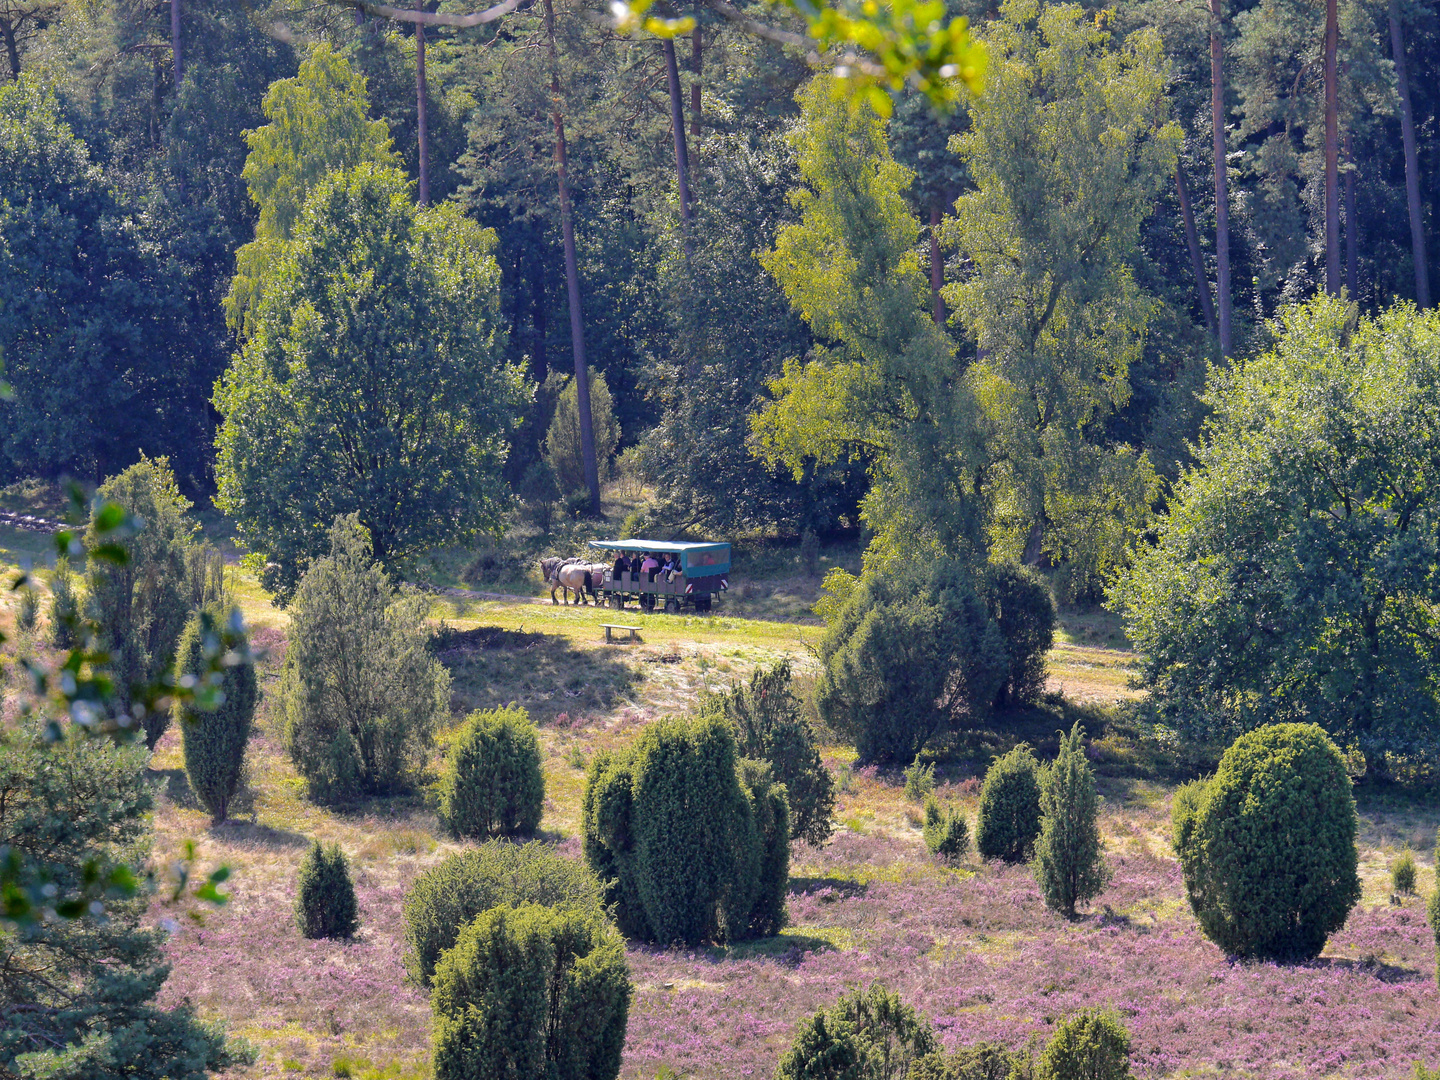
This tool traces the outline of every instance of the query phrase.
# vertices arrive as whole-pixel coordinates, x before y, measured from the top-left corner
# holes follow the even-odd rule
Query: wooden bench
[[[628,631],[628,641],[633,642],[637,640],[636,635],[641,628],[638,626],[629,626],[614,624],[601,624],[605,631],[605,637],[607,644],[614,643],[612,635],[613,631],[623,630]]]

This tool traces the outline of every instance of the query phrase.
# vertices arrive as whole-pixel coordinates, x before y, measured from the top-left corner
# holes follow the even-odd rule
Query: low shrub
[[[958,809],[951,807],[943,808],[932,794],[925,802],[923,835],[928,851],[949,863],[955,863],[962,859],[969,849],[970,838],[966,820]]]
[[[33,587],[27,585],[20,590],[19,601],[16,614],[16,625],[19,630],[27,633],[34,630],[38,622],[40,607],[39,595]]]
[[[454,944],[461,928],[488,909],[505,904],[516,906],[527,903],[600,909],[602,896],[601,884],[585,866],[560,855],[540,840],[521,845],[495,840],[474,849],[454,854],[419,876],[404,901],[403,912],[407,970],[412,981],[428,988],[441,955]]]
[[[1412,854],[1408,851],[1401,854],[1394,862],[1391,867],[1391,883],[1393,892],[1403,895],[1411,895],[1415,892],[1416,882],[1416,865]]]
[[[1041,1054],[1035,1072],[1036,1080],[1131,1080],[1129,1065],[1130,1039],[1124,1027],[1116,1017],[1107,1013],[1085,1012],[1062,1021]]]
[[[449,754],[439,787],[439,818],[454,837],[483,839],[502,834],[534,832],[541,820],[544,797],[544,780],[538,738],[526,710],[512,704],[509,708],[473,712],[466,720]]]
[[[300,865],[295,906],[297,921],[303,936],[310,939],[351,937],[358,927],[358,908],[347,859],[338,844],[326,847],[316,840]]]
[[[454,946],[440,960],[433,975],[434,1071],[436,1080],[508,1080],[525,1077],[544,1077],[548,1080],[614,1080],[619,1072],[632,992],[622,939],[594,908],[554,908],[527,903],[519,907],[498,906],[479,915],[460,931]]]
[[[1013,1052],[998,1044],[983,1042],[960,1048],[951,1054],[931,1053],[917,1060],[911,1068],[906,1080],[1031,1080],[1033,1059],[1027,1050]]]
[[[742,767],[737,760],[732,726],[715,716],[691,720],[665,720],[648,726],[628,749],[618,753],[597,752],[590,762],[582,809],[586,860],[603,883],[623,933],[664,944],[738,940],[777,932],[783,924],[784,887],[788,879],[788,808],[782,787],[774,783],[768,768]]]
[[[936,1052],[937,1042],[928,1021],[894,994],[877,985],[842,996],[830,1009],[819,1011],[802,1024],[790,1049],[780,1060],[774,1080],[905,1080],[915,1065]]]
[[[1188,898],[1205,934],[1228,954],[1278,960],[1312,959],[1320,954],[1330,933],[1342,927],[1361,893],[1358,869],[1356,810],[1341,751],[1315,724],[1274,724],[1243,734],[1225,753],[1213,778],[1183,786],[1172,799],[1173,843],[1182,867]]]
[[[922,765],[918,756],[904,771],[904,795],[910,801],[923,804],[935,789],[934,764]]]
[[[247,663],[225,668],[220,684],[221,700],[214,709],[200,710],[192,703],[177,703],[173,711],[180,723],[185,772],[200,804],[211,814],[213,824],[224,822],[243,780],[246,750],[259,693],[253,664]],[[175,675],[178,681],[204,671],[207,650],[212,657],[219,645],[219,633],[229,612],[217,605],[192,616],[181,636],[177,651]]]
[[[68,558],[62,557],[57,559],[56,565],[51,577],[51,600],[49,624],[50,643],[58,649],[68,650],[76,644],[75,633],[80,616],[80,602],[76,590],[76,576],[71,567]]]
[[[977,849],[982,858],[1017,863],[1029,860],[1041,828],[1039,765],[1027,744],[1021,744],[993,762],[987,771],[981,793],[976,829]]]
[[[1437,986],[1440,986],[1440,831],[1437,831],[1437,840],[1435,852],[1435,860],[1436,882],[1427,905],[1427,915],[1428,923],[1434,936],[1436,948],[1436,976]]]
[[[1035,848],[1035,874],[1048,908],[1073,918],[1078,903],[1087,902],[1099,894],[1110,877],[1103,858],[1103,846],[1098,826],[1098,805],[1094,777],[1082,749],[1084,730],[1077,721],[1068,735],[1062,735],[1057,759],[1041,772],[1041,829]]]
[[[995,708],[1004,709],[1038,702],[1045,689],[1046,673],[1046,656],[1051,647],[1057,619],[1054,602],[1044,578],[1032,568],[1009,563],[989,566],[984,576],[982,592],[988,609],[1003,638],[1008,660],[1006,674],[995,696]]]

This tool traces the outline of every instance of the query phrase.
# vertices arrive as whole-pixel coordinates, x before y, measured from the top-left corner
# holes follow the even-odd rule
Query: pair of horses
[[[557,604],[556,592],[562,590],[566,604],[588,604],[587,595],[595,600],[597,606],[602,602],[598,589],[609,566],[603,563],[590,563],[578,558],[547,557],[539,562],[544,581],[551,586],[551,604]],[[575,599],[571,600],[570,595],[573,590]]]

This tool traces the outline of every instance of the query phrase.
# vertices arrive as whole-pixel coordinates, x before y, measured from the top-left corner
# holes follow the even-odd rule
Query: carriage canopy
[[[680,556],[680,569],[689,578],[699,578],[728,574],[730,569],[730,544],[726,542],[673,542],[633,539],[629,540],[601,540],[589,542],[589,547],[605,551],[622,551],[632,554],[642,553],[673,554]]]

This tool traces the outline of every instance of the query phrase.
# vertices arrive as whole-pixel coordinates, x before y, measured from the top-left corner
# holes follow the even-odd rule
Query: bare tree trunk
[[[427,91],[425,52],[426,42],[424,24],[417,23],[415,27],[417,84],[417,130],[418,152],[418,204],[422,207],[429,206]],[[417,0],[416,9],[421,10],[425,0]]]
[[[1419,175],[1412,108],[1409,87],[1402,25],[1400,21],[1398,0],[1389,0],[1389,27],[1399,95],[1402,141],[1404,153],[1407,203],[1412,245],[1412,256],[1415,266],[1416,300],[1422,309],[1430,305],[1429,278],[1419,186]]]
[[[936,325],[943,328],[946,320],[945,306],[941,293],[943,285],[943,264],[939,236],[943,213],[943,199],[938,196],[931,208],[930,221],[930,283],[932,295],[932,316]]]
[[[1216,208],[1216,233],[1218,332],[1222,357],[1232,355],[1232,302],[1229,243],[1227,166],[1224,98],[1225,94],[1223,66],[1222,0],[1210,0],[1211,21],[1210,33],[1212,88],[1213,165]]]
[[[9,62],[12,81],[18,81],[21,73],[21,63],[18,52],[18,45],[13,24],[10,19],[0,20],[0,30],[3,34]]]
[[[179,88],[183,79],[183,67],[181,33],[181,0],[170,0],[170,18],[172,43],[173,73],[175,88]]]
[[[1353,155],[1351,132],[1347,130],[1344,142],[1344,150],[1347,167],[1344,180],[1345,226],[1345,273],[1348,295],[1352,301],[1358,297],[1358,226],[1355,191],[1355,163]]]
[[[568,186],[564,124],[561,107],[553,0],[544,0],[544,6],[549,58],[551,63],[552,119],[555,135],[555,152],[570,321],[575,370],[583,468],[593,514],[599,516],[601,506],[588,374],[583,335],[583,322],[572,212]]]
[[[662,43],[667,76],[674,147],[683,244],[688,264],[692,260],[691,223],[691,197],[689,185],[689,168],[683,112],[683,102],[678,70],[678,64],[673,39],[665,38]]]
[[[1342,285],[1340,261],[1338,160],[1339,156],[1338,112],[1338,0],[1326,0],[1326,12],[1323,65],[1324,73],[1324,145],[1325,255],[1326,289],[1331,295],[1338,295]]]
[[[1209,284],[1206,276],[1186,180],[1182,163],[1177,162],[1176,175],[1177,194],[1182,214],[1182,219],[1195,282],[1206,326],[1212,336],[1218,335],[1214,308],[1211,300]]]
[[[698,21],[692,33],[691,69],[694,76],[691,86],[691,134],[694,139],[699,139],[702,132],[701,80],[702,72],[702,32]]]

